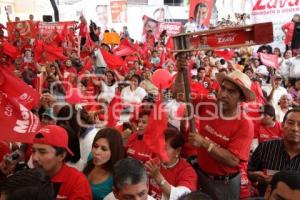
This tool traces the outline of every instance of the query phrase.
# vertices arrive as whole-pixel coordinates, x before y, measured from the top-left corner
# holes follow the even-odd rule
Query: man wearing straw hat
[[[241,108],[240,103],[253,101],[255,97],[254,93],[250,90],[251,81],[247,75],[239,71],[234,71],[227,75],[223,73],[216,74],[216,78],[220,86],[217,96],[216,102],[208,102],[207,104],[203,101],[199,103],[202,111],[200,115],[196,115],[200,120],[200,124],[195,133],[190,133],[188,138],[190,143],[197,148],[199,169],[198,172],[200,188],[214,199],[219,200],[238,200],[240,195],[240,190],[241,178],[240,174],[241,168],[240,166],[248,161],[250,148],[254,133],[252,121],[248,119],[246,115]],[[179,74],[182,72],[185,65],[184,60],[179,59],[177,65],[179,69]],[[179,82],[176,86],[180,86]]]

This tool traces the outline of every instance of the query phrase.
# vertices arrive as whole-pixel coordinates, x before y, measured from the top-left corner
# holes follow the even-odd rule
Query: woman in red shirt
[[[197,174],[189,163],[185,160],[180,157],[181,150],[183,146],[184,142],[182,134],[180,134],[178,130],[174,128],[167,128],[164,132],[166,144],[166,150],[168,155],[169,161],[165,162],[164,161],[158,162],[154,159],[149,161],[145,164],[146,168],[150,173],[151,178],[150,176],[149,194],[156,199],[165,199],[174,200],[186,193],[197,190]]]
[[[148,123],[148,118],[151,112],[150,110],[142,110],[139,114],[137,129],[137,131],[131,135],[128,139],[126,147],[126,151],[128,156],[132,158],[136,159],[144,163],[154,157],[154,155],[144,142],[143,139],[143,133]]]

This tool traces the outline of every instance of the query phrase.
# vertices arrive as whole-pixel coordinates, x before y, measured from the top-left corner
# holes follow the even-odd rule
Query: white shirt
[[[197,28],[195,23],[193,22],[187,22],[184,26],[186,34],[188,32],[193,32],[197,31]]]
[[[285,77],[297,78],[300,77],[300,56],[298,57],[293,57],[284,61],[283,62],[280,69],[281,75],[283,75]]]
[[[115,95],[115,90],[117,86],[117,85],[116,81],[112,86],[108,86],[104,81],[101,81],[101,90],[102,88],[100,95],[99,94],[98,99],[105,99],[109,104],[110,102]]]
[[[274,108],[275,109],[277,107],[279,100],[281,97],[283,95],[288,93],[286,89],[283,87],[280,86],[274,90],[272,98],[270,101],[270,103]],[[272,90],[272,86],[269,84],[267,85],[262,87],[262,88],[267,94],[269,96]]]
[[[101,49],[96,49],[94,52],[94,54],[96,58],[96,67],[105,67],[106,69],[107,65],[100,50]]]
[[[130,86],[126,87],[121,91],[121,96],[123,103],[127,103],[132,104],[137,103],[141,103],[143,99],[147,94],[147,93],[143,88],[139,87],[135,88],[137,89],[133,91],[130,89]]]
[[[105,196],[103,200],[117,200],[112,191],[111,193],[109,193],[106,197]],[[154,198],[148,195],[147,200],[156,200]]]

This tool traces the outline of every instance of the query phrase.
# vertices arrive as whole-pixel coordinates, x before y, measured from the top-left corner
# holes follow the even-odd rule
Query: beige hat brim
[[[227,80],[231,82],[241,89],[241,90],[243,93],[245,97],[245,102],[247,102],[254,101],[256,97],[255,96],[255,95],[252,90],[249,89],[243,85],[238,83],[233,79],[227,76],[226,74],[222,73],[217,73],[216,75],[216,79],[220,85],[222,84],[224,80]]]

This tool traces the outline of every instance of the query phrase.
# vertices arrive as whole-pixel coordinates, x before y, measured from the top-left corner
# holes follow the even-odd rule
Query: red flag
[[[160,63],[159,66],[162,67],[166,60],[166,50],[164,47],[161,53],[160,59]]]
[[[18,56],[19,55],[17,47],[16,47],[12,45],[7,41],[5,41],[2,43],[3,51],[4,53],[14,59],[16,59]]]
[[[265,98],[263,93],[262,90],[260,83],[257,81],[253,81],[251,85],[251,89],[255,94],[256,97],[255,102],[265,105],[264,104],[268,103],[267,102],[266,98]]]
[[[124,60],[123,60],[119,57],[108,52],[108,51],[101,49],[100,50],[100,51],[108,67],[113,70],[119,68],[125,64]]]
[[[41,74],[38,74],[36,79],[34,80],[36,80],[35,83],[35,89],[40,93],[38,94],[42,94],[44,79],[45,78],[43,73],[39,73]]]
[[[115,127],[120,118],[121,112],[123,108],[120,94],[119,92],[111,101],[109,104],[108,111],[107,127]]]
[[[0,91],[4,93],[11,98],[24,106],[28,109],[32,109],[34,107],[38,105],[40,98],[40,94],[35,90],[25,83],[20,79],[14,76],[14,74],[8,70],[3,68],[4,67],[0,67]]]
[[[166,44],[166,48],[168,52],[172,52],[174,49],[174,42],[172,37],[169,37]]]
[[[0,140],[7,141],[11,141],[27,143],[31,142],[34,135],[39,127],[39,118],[36,116],[25,107],[21,104],[16,101],[7,94],[0,92],[0,128],[1,126]]]
[[[152,152],[160,156],[160,158],[164,161],[168,161],[168,158],[165,146],[165,143],[164,132],[167,127],[167,117],[166,112],[162,107],[162,96],[161,93],[155,103],[154,107],[150,115],[148,120],[148,124],[144,131],[143,141]]]
[[[124,39],[123,39],[119,45],[114,51],[114,55],[119,56],[126,56],[131,54],[135,52],[136,52],[136,50],[132,44],[130,44],[130,43],[126,38]]]
[[[276,69],[279,67],[278,58],[278,56],[273,54],[271,54],[259,53],[259,56],[262,63],[267,66],[272,67]]]
[[[231,49],[230,51],[226,49],[224,50],[216,50],[214,51],[217,57],[222,57],[227,61],[232,59],[234,55],[234,49]]]
[[[52,45],[51,45],[44,43],[44,50],[47,54],[47,59],[50,63],[51,62],[55,60],[65,60],[67,58],[63,53],[63,48]]]

